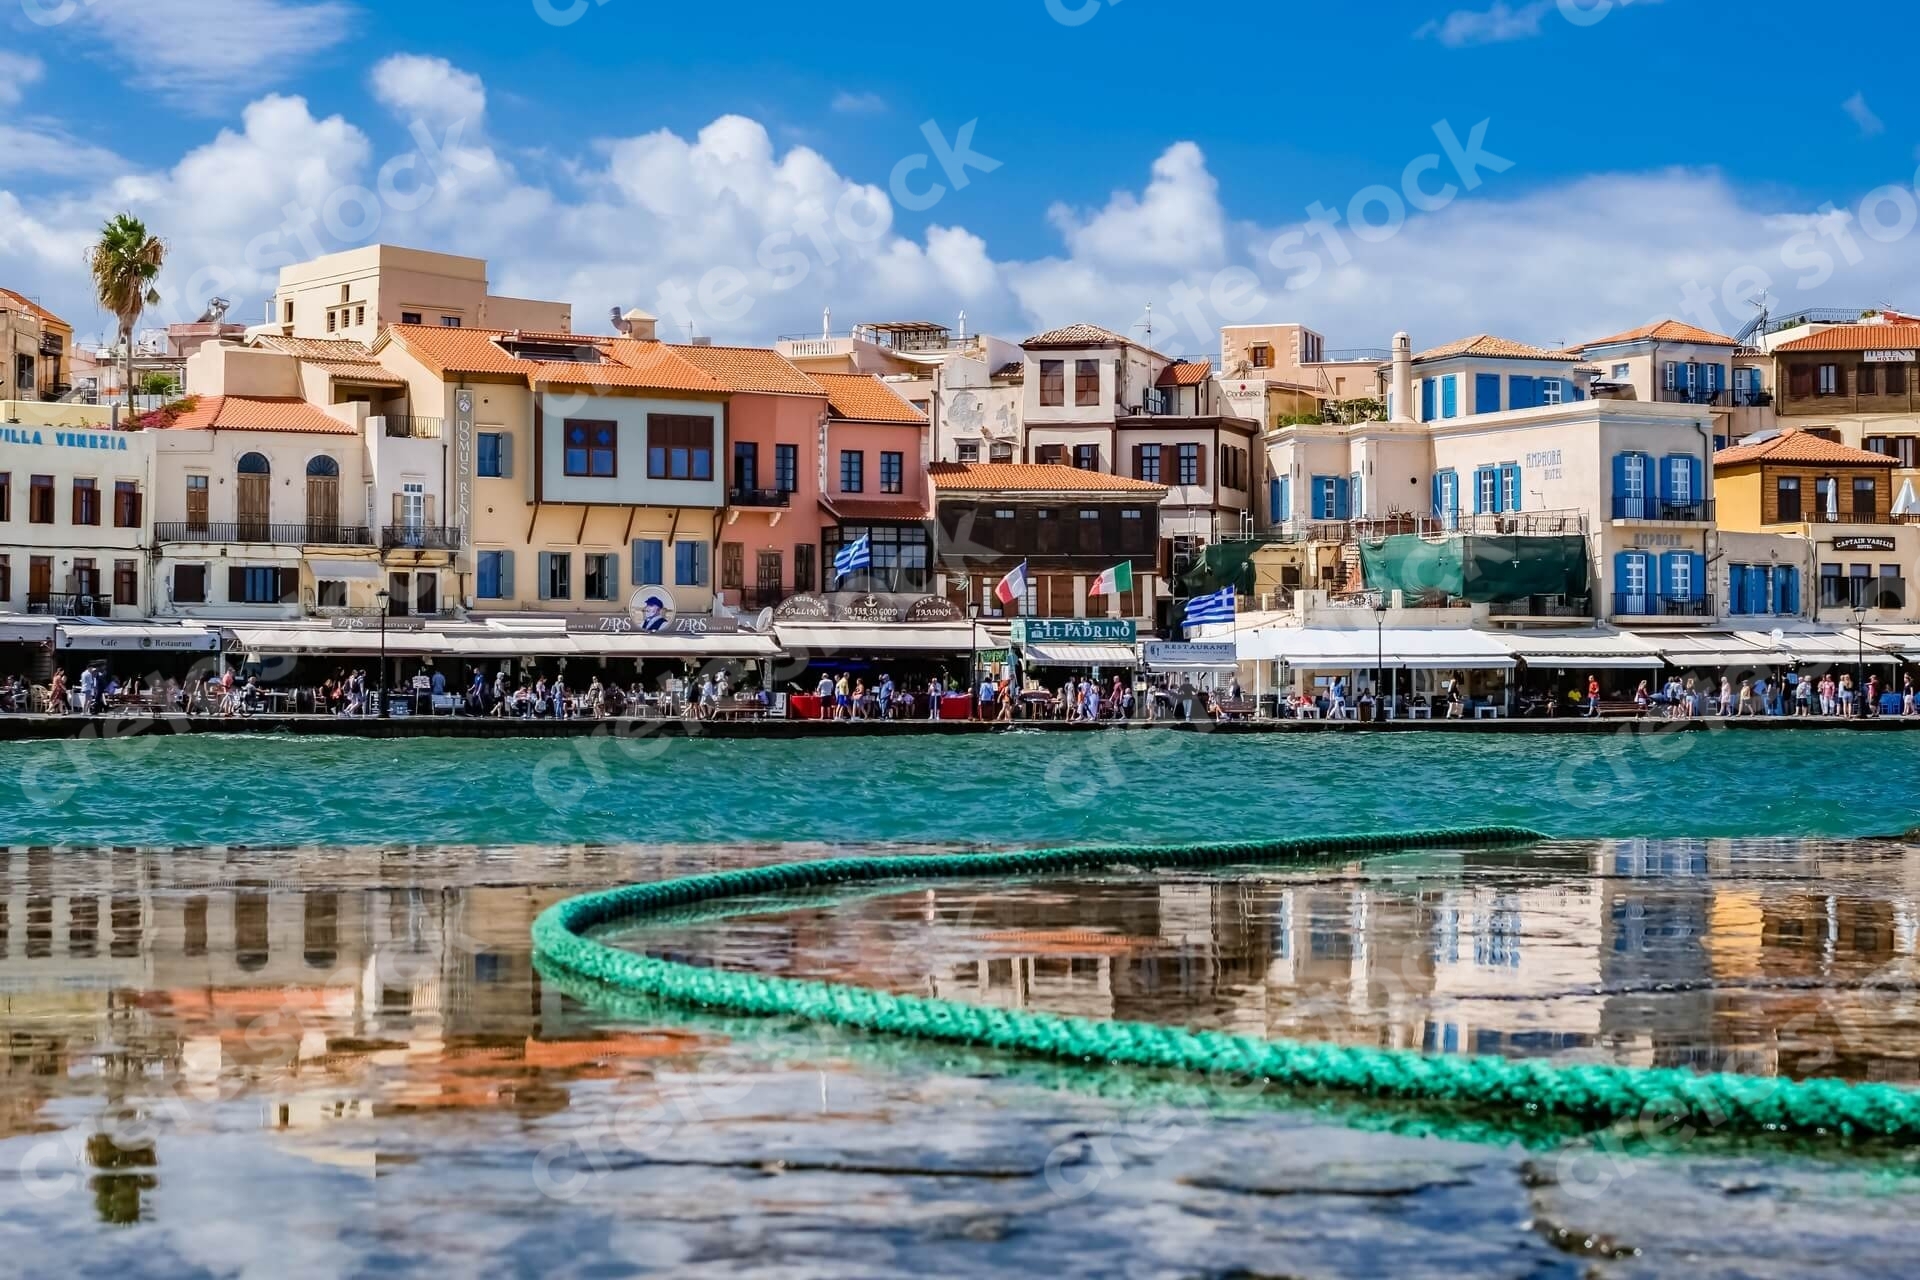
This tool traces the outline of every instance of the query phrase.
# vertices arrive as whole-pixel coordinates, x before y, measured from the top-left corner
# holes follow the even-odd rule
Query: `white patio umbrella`
[[[1829,478],[1826,483],[1827,487],[1826,518],[1829,523],[1838,523],[1839,513],[1838,490],[1837,480]]]
[[[1900,516],[1920,514],[1920,497],[1916,497],[1914,482],[1910,478],[1904,481],[1891,510],[1891,515]]]

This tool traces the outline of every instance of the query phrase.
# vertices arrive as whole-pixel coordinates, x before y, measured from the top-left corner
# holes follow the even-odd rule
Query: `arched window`
[[[269,521],[271,470],[268,459],[258,451],[241,455],[237,462],[236,511],[242,541],[266,541]]]
[[[339,463],[328,455],[317,455],[308,462],[306,469],[306,489],[307,537],[310,542],[334,542],[339,540]]]

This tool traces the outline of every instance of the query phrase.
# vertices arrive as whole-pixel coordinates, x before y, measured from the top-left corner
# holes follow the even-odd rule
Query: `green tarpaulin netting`
[[[1409,601],[1438,596],[1461,598],[1477,603],[1517,601],[1535,596],[1587,596],[1589,577],[1585,540],[1578,536],[1530,536],[1466,535],[1435,541],[1411,534],[1391,536],[1379,542],[1359,544],[1366,587],[1389,592],[1400,589]]]

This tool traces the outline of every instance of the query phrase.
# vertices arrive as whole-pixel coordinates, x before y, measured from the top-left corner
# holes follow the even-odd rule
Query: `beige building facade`
[[[572,332],[572,304],[491,295],[484,260],[378,243],[323,256],[283,268],[263,322],[249,333],[313,339],[348,338],[370,344],[388,324],[408,324],[564,333]]]

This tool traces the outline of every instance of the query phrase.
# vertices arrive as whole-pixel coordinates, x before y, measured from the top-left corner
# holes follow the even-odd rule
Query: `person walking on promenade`
[[[1824,717],[1831,717],[1837,713],[1837,687],[1831,673],[1823,676],[1818,686],[1820,710],[1819,714]]]
[[[64,669],[56,669],[53,674],[48,695],[48,713],[65,716],[70,710],[70,699],[66,674]]]
[[[1014,701],[1012,684],[1010,676],[1003,675],[999,683],[997,705],[997,722],[1010,724],[1013,719],[1013,705]]]
[[[1837,691],[1838,701],[1838,714],[1844,718],[1851,718],[1854,712],[1855,693],[1850,674],[1843,674],[1840,678]]]
[[[1868,677],[1863,712],[1866,716],[1877,716],[1879,712],[1880,691],[1881,687],[1879,674],[1876,673]]]
[[[1336,676],[1330,689],[1329,708],[1329,714],[1331,718],[1339,718],[1344,712],[1346,704],[1346,688],[1344,677]]]
[[[1915,693],[1911,673],[1906,673],[1902,679],[1902,716],[1911,716],[1915,714]]]
[[[1724,675],[1721,678],[1718,702],[1719,715],[1724,718],[1733,716],[1735,707],[1733,687],[1729,677]]]
[[[1588,679],[1586,692],[1587,706],[1586,714],[1590,718],[1596,718],[1599,714],[1601,687],[1596,675],[1590,674]]]
[[[1803,675],[1795,686],[1795,718],[1803,718],[1812,715],[1814,683]]]
[[[1752,680],[1743,680],[1740,687],[1736,715],[1740,717],[1756,715],[1756,700]]]

